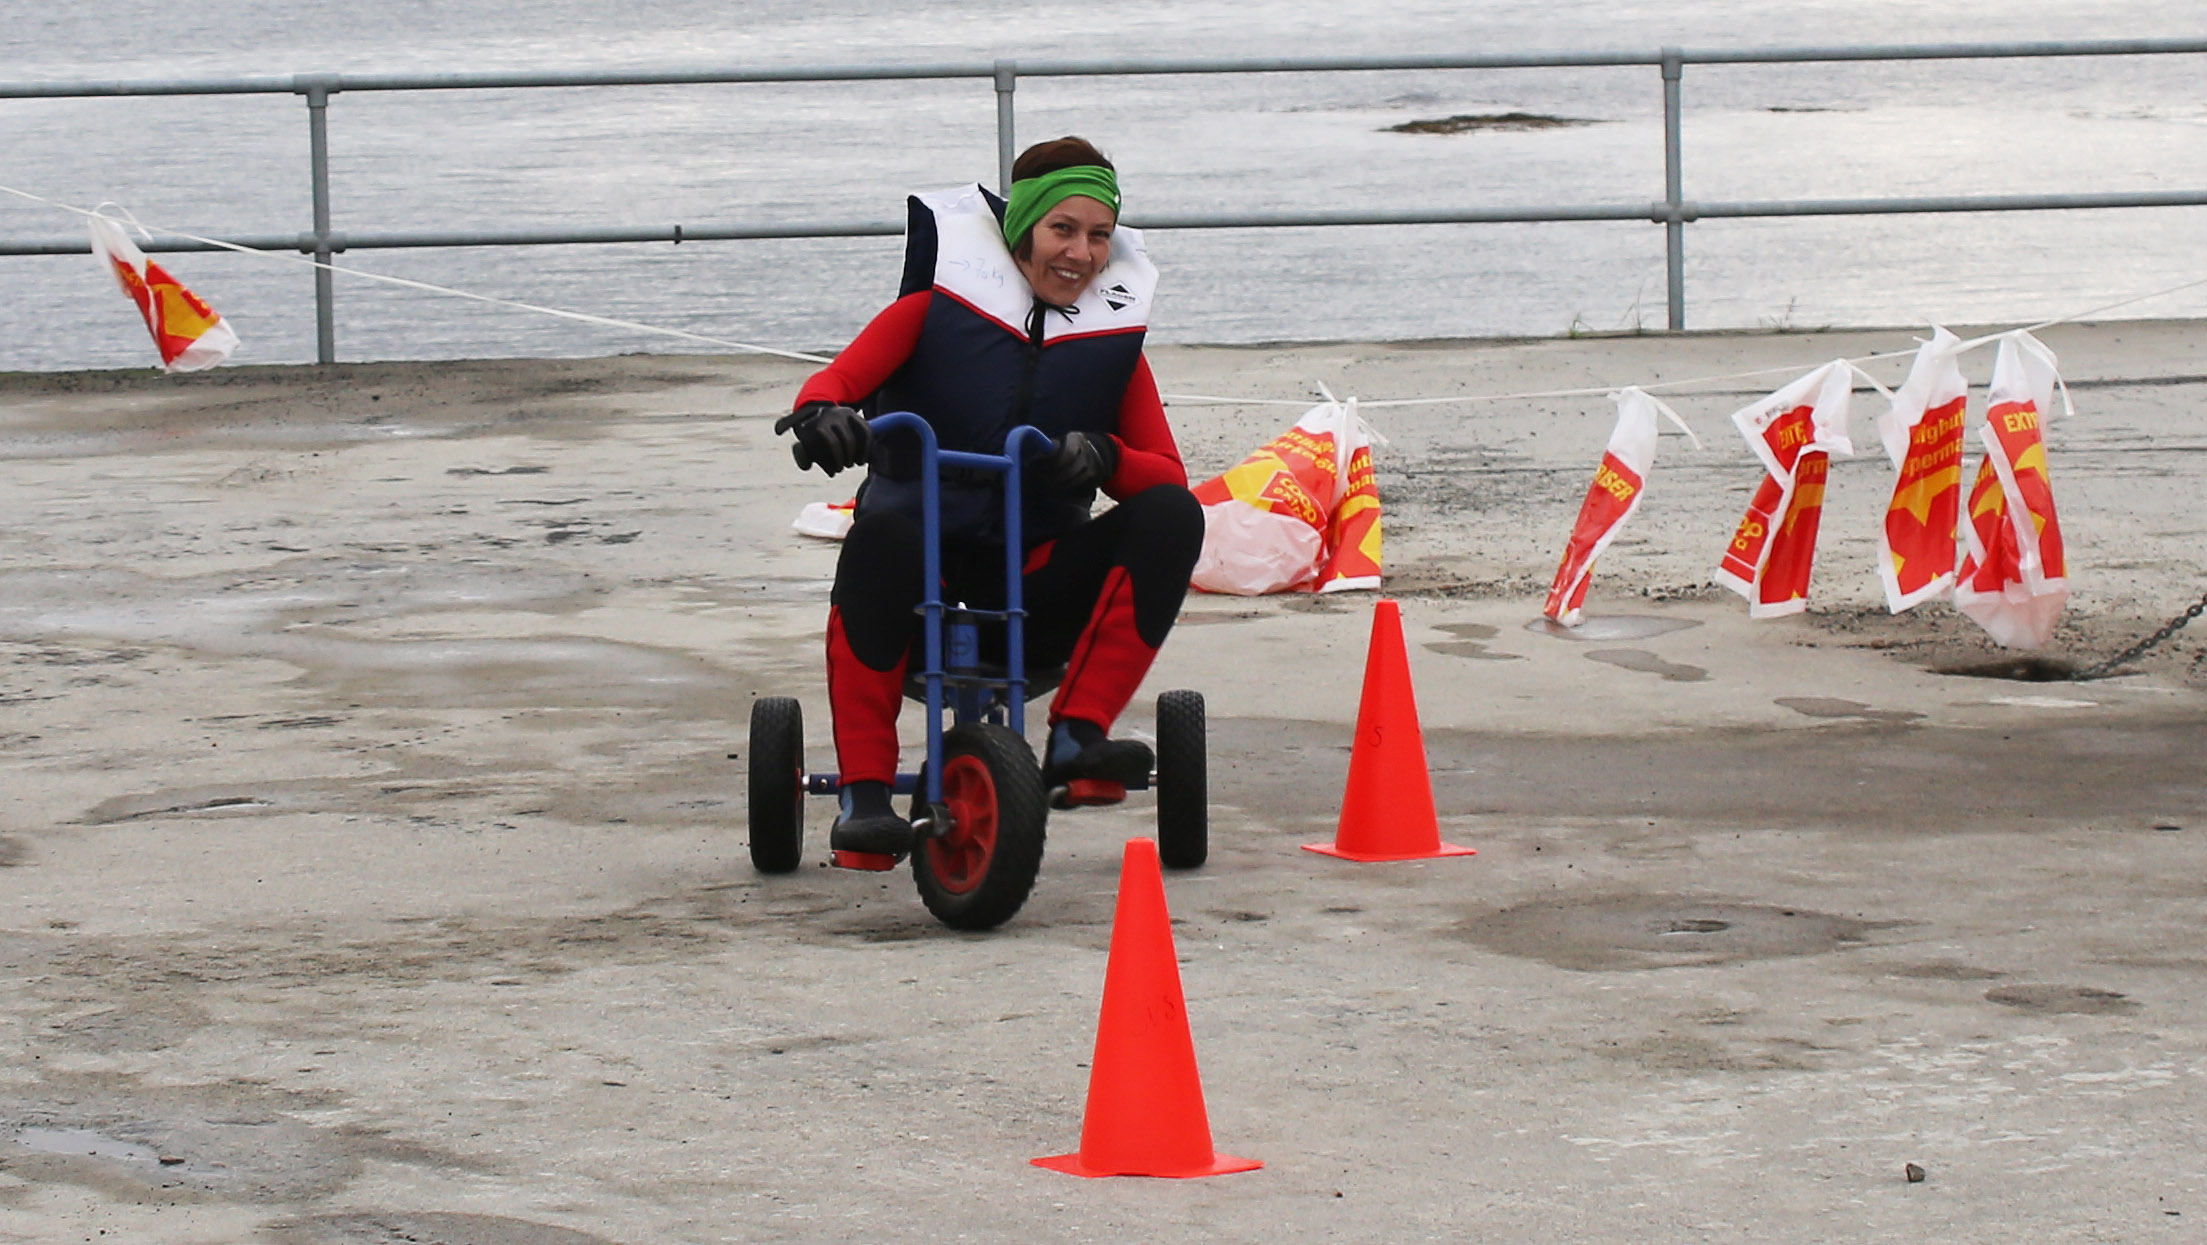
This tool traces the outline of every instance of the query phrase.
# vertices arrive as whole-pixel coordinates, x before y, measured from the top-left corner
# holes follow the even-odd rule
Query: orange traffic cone
[[[1079,1152],[1033,1159],[1035,1165],[1085,1177],[1132,1175],[1183,1179],[1258,1169],[1260,1162],[1215,1153],[1184,1004],[1155,839],[1134,838],[1126,846]]]
[[[1397,602],[1382,599],[1376,606],[1349,772],[1335,843],[1305,845],[1306,850],[1362,862],[1420,859],[1476,854],[1474,850],[1442,843],[1410,675]]]

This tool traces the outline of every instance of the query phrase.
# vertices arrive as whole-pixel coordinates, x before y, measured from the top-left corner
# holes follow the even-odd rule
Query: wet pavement
[[[2116,680],[2042,681],[2118,650],[2203,590],[2198,450],[2207,440],[2207,338],[2174,323],[2051,332],[2081,409],[2049,435],[2078,594],[2050,652],[2019,661],[1944,608],[1887,618],[1866,555],[1884,467],[1869,454],[1836,466],[1814,610],[1756,624],[1707,574],[1756,476],[1718,431],[1739,392],[1677,401],[1711,449],[1665,443],[1647,506],[1597,570],[1587,629],[1556,636],[1536,608],[1611,417],[1600,401],[1378,411],[1389,556],[1445,839],[1479,850],[1467,859],[1359,866],[1298,850],[1335,831],[1372,597],[1195,598],[1124,729],[1150,731],[1156,691],[1194,686],[1209,698],[1213,856],[1166,884],[1214,1136],[1264,1170],[1205,1181],[1080,1181],[1026,1164],[1077,1145],[1122,842],[1153,830],[1151,802],[1052,816],[1042,878],[1023,913],[993,935],[952,934],[927,917],[908,875],[821,869],[828,807],[814,800],[804,868],[779,878],[752,871],[744,831],[743,725],[756,695],[798,696],[815,765],[829,761],[818,643],[834,549],[786,531],[800,506],[848,489],[792,470],[768,428],[802,370],[773,360],[651,359],[226,370],[207,377],[0,377],[0,470],[13,510],[0,549],[0,1240],[498,1245],[789,1240],[2193,1240],[2207,1214],[2207,677],[2189,631]],[[1156,351],[1165,389],[1274,395],[1305,378],[1375,397],[1510,391],[1734,371],[1907,345],[1895,333]],[[1292,410],[1181,407],[1172,414],[1197,472],[1217,471],[1292,418]]]

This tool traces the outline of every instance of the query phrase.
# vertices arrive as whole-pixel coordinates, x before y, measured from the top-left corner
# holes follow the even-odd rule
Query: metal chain
[[[2072,676],[2074,681],[2082,682],[2104,678],[2165,642],[2207,611],[2207,595],[2203,595],[2201,599],[2153,633],[2115,656],[2078,672]]]

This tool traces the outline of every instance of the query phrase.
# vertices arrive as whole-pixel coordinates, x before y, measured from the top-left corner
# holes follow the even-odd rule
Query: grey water
[[[856,0],[594,0],[166,3],[0,0],[0,79],[19,81],[348,72],[857,64],[1057,57],[1151,58],[2079,39],[2207,35],[2193,0],[1808,0],[1780,5],[1726,0],[1405,0],[1379,7],[1320,0],[981,0],[927,4]],[[995,177],[995,97],[986,79],[948,81],[339,94],[330,105],[334,227],[340,230],[641,225],[898,217],[905,192]],[[1120,164],[1129,215],[1212,210],[1647,202],[1663,196],[1662,81],[1646,68],[1024,79],[1016,94],[1019,138],[1090,136]],[[2207,188],[2207,57],[1688,67],[1683,81],[1685,194],[1709,200]],[[1158,231],[1148,241],[1165,276],[1152,340],[1220,343],[1540,335],[1663,327],[1664,231],[1634,222]],[[2055,317],[2207,277],[2207,208],[1696,222],[1686,230],[1688,324],[1700,328],[2009,323]],[[353,252],[339,262],[368,271],[783,349],[833,350],[895,293],[899,242],[882,238]],[[295,95],[0,100],[0,184],[79,206],[114,201],[151,224],[202,234],[296,233],[310,228],[306,109]],[[711,348],[337,277],[338,356],[350,360],[675,352]],[[141,367],[153,359],[132,307],[86,256],[0,257],[0,370]],[[225,254],[183,254],[162,261],[230,319],[245,341],[236,363],[309,362],[315,355],[311,272],[299,264]],[[1530,132],[1402,133],[1407,121],[1515,110],[1588,123]],[[0,239],[74,238],[81,225],[57,210],[0,195]],[[2110,311],[2109,316],[2207,316],[2206,286]]]

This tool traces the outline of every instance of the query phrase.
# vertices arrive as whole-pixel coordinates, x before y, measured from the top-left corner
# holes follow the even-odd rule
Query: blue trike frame
[[[1024,738],[1027,673],[1025,665],[1024,550],[1022,519],[1021,461],[1030,454],[1054,452],[1056,445],[1045,433],[1028,424],[1007,433],[1003,455],[941,449],[933,429],[921,416],[903,411],[881,414],[868,422],[875,438],[910,433],[920,447],[918,478],[921,485],[924,597],[917,609],[923,619],[924,668],[917,675],[925,684],[927,758],[919,773],[898,773],[891,790],[901,796],[923,791],[929,810],[942,806],[943,710],[950,708],[959,723],[980,720],[999,722]],[[1004,477],[1005,600],[1002,610],[979,610],[943,601],[940,474],[944,467],[999,473]],[[984,674],[979,657],[979,623],[1001,620],[1007,629],[1004,675]],[[803,789],[813,795],[837,794],[842,784],[838,773],[806,774]]]

